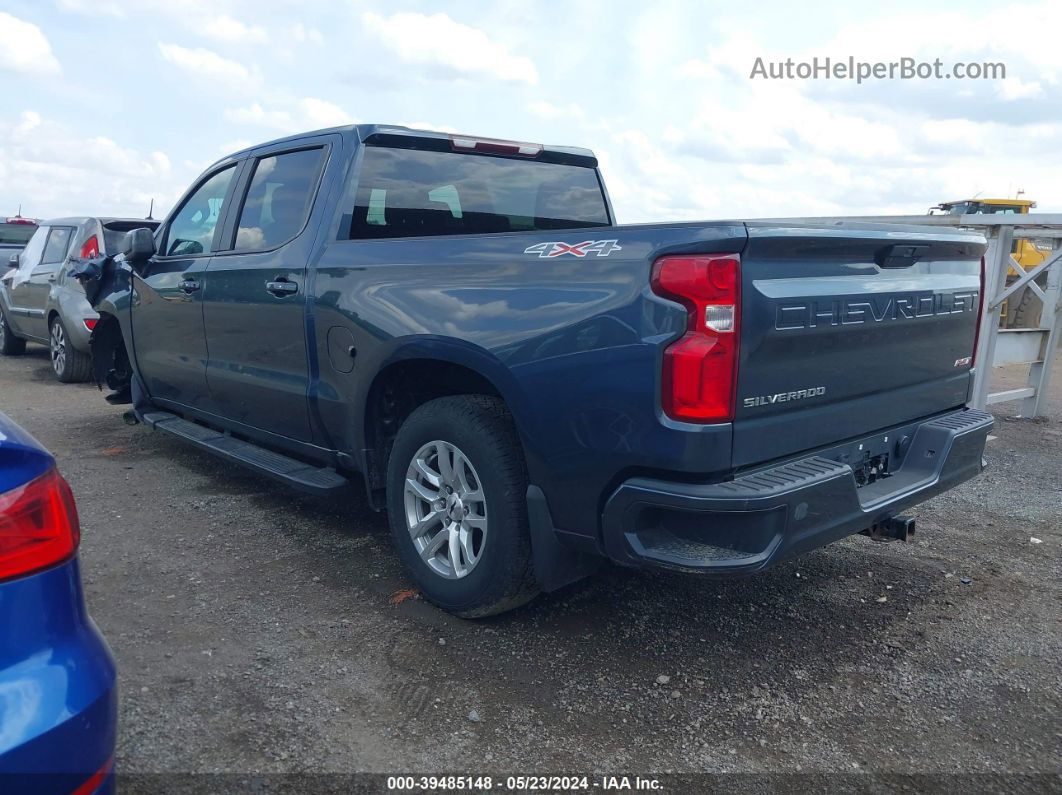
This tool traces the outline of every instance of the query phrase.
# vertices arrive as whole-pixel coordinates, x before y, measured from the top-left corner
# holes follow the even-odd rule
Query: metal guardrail
[[[760,221],[826,224],[840,226],[850,223],[870,223],[937,226],[975,230],[985,235],[989,245],[985,258],[985,299],[982,305],[981,330],[978,342],[972,404],[982,409],[991,404],[1018,399],[1022,400],[1021,416],[1035,417],[1045,410],[1054,359],[1058,354],[1062,329],[1062,214],[1042,214],[875,216],[820,217],[756,219]],[[1028,288],[1043,305],[1038,328],[999,328],[999,313],[1003,302],[1024,287]],[[1025,271],[1011,255],[1015,239],[1053,240],[1054,249],[1043,262]],[[992,366],[1028,362],[1029,368],[1026,387],[989,393]],[[1012,266],[1018,273],[1018,277],[1010,286],[1006,283],[1008,271]],[[1035,280],[1046,272],[1046,285],[1042,287]]]

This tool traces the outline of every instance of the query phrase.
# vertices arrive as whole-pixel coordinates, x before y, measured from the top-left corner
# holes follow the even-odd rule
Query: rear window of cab
[[[364,152],[354,191],[349,234],[350,239],[382,238],[581,228],[610,225],[609,214],[596,170],[590,167],[470,154],[368,146]]]

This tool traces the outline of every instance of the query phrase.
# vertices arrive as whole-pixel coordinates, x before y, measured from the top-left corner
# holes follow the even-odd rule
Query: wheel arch
[[[118,317],[105,310],[98,310],[99,317],[90,337],[90,349],[92,357],[92,374],[95,382],[101,389],[104,385],[116,392],[122,392],[129,386],[133,373],[123,327]]]
[[[526,429],[521,427],[526,414],[524,397],[510,370],[487,349],[460,341],[433,337],[418,337],[398,342],[381,361],[372,379],[366,385],[361,402],[362,471],[374,506],[381,506],[387,460],[394,435],[405,418],[420,405],[438,397],[459,394],[484,394],[497,397],[503,401],[513,418],[527,458]]]
[[[601,558],[562,542],[553,521],[543,489],[547,476],[535,446],[548,438],[548,434],[535,432],[532,406],[512,371],[489,351],[469,345],[417,341],[395,348],[377,371],[364,396],[363,474],[371,505],[378,510],[386,506],[386,477],[390,448],[401,422],[418,406],[429,400],[449,394],[487,394],[500,398],[512,417],[528,473],[527,507],[535,579],[542,590],[552,591],[590,575],[600,567]],[[433,390],[422,390],[393,416],[393,423],[386,427],[380,414],[387,388],[401,387],[411,376],[433,374],[438,376]],[[471,384],[446,381],[447,376],[461,375],[471,380]]]

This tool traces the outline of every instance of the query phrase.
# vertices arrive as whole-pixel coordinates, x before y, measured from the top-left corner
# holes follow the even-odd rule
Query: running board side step
[[[153,410],[141,414],[143,422],[155,430],[164,432],[188,442],[201,449],[284,483],[298,490],[320,496],[335,495],[349,486],[349,480],[331,468],[320,468],[202,425],[184,419],[172,413]]]

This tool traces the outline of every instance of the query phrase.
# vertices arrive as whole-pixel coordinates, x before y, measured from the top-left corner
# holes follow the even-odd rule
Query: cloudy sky
[[[1049,43],[1062,27],[1062,3],[944,2],[838,3],[495,0],[358,2],[351,0],[0,0],[0,213],[49,217],[68,213],[144,215],[152,197],[160,215],[206,165],[231,150],[294,132],[358,121],[394,123],[536,142],[587,146],[598,153],[621,222],[790,215],[920,213],[941,200],[1026,193],[1045,211],[1062,212],[1062,49]],[[902,59],[1003,62],[1006,80],[767,81],[748,77],[758,55],[768,61],[820,58],[890,61]]]

